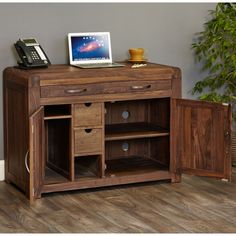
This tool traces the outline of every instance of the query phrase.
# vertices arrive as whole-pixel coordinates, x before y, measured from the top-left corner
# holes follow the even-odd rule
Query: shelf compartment
[[[72,117],[71,112],[71,105],[65,104],[67,105],[51,105],[45,106],[44,111],[44,118],[45,120],[56,119],[65,119],[70,118]]]
[[[164,166],[169,169],[170,162],[169,141],[169,135],[164,137],[150,138],[139,139],[121,140],[106,142],[105,149],[105,162],[113,160],[117,160],[126,158],[128,163],[129,159],[132,163],[132,157],[139,157],[146,161],[156,163],[157,165]],[[138,165],[141,166],[143,165]]]
[[[75,169],[74,174],[75,172],[75,180],[78,180],[88,178],[98,178],[99,176],[99,170],[100,170],[99,166],[100,160],[100,156],[98,155],[95,155],[91,156],[85,156],[75,157],[74,167]]]
[[[69,182],[68,178],[67,178],[63,176],[57,172],[48,167],[46,167],[45,170],[44,182],[43,180],[44,185],[56,184],[61,183],[65,183]]]
[[[58,178],[60,179],[60,175],[64,177],[69,179],[70,175],[70,165],[69,167],[70,159],[70,154],[71,144],[69,139],[70,137],[71,124],[71,120],[65,119],[55,119],[53,120],[49,120],[45,121],[45,153],[46,157],[45,162],[45,169],[49,168],[58,174]]]
[[[170,133],[167,130],[160,127],[154,124],[149,123],[145,122],[140,122],[136,123],[118,124],[116,124],[106,125],[105,130],[105,141],[126,140],[130,139],[147,138],[154,137],[169,136]]]
[[[161,165],[155,161],[151,159],[139,157],[140,156],[130,156],[129,158],[125,157],[126,158],[122,158],[110,160],[106,160],[106,169],[105,176],[108,177],[119,177],[124,176],[141,174],[154,172],[159,171],[168,171],[168,167],[163,165]]]

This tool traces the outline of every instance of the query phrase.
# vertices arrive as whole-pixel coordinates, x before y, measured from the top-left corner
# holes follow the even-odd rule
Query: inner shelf
[[[158,162],[148,158],[144,158],[136,156],[116,159],[112,160],[106,160],[106,171],[105,176],[108,177],[116,177],[128,175],[135,175],[139,174],[148,173],[159,171],[168,171],[168,167],[160,164]]]
[[[45,106],[44,111],[44,118],[45,120],[56,119],[65,119],[70,118],[72,117],[71,112],[71,106],[69,105],[47,105],[49,106]]]
[[[116,124],[114,124],[106,125],[105,130],[105,141],[123,140],[132,139],[144,138],[153,137],[169,136],[169,131],[158,126],[157,125],[145,122],[141,122],[137,123]]]
[[[44,183],[45,185],[50,184],[61,183],[65,183],[69,181],[69,180],[55,171],[50,168],[46,167],[45,170],[45,174]]]

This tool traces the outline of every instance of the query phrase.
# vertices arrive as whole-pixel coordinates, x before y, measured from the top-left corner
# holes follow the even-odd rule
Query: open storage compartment
[[[49,105],[44,107],[44,118],[45,120],[50,119],[54,119],[67,118],[71,118],[71,105],[65,104],[67,105]]]
[[[45,134],[45,158],[44,167],[45,169],[44,184],[48,184],[55,183],[65,182],[69,181],[70,175],[71,146],[71,109],[70,105],[52,105],[48,106],[45,106],[44,114]]]
[[[170,150],[169,138],[170,136],[170,98],[162,98],[160,99],[154,99],[130,101],[126,101],[111,103],[106,103],[105,149],[106,177],[112,177],[155,172],[160,170],[169,171],[170,157],[169,149]]]
[[[99,177],[100,171],[100,166],[99,168],[100,162],[100,155],[93,155],[89,156],[79,156],[74,158],[74,167],[75,179],[76,181],[80,181],[81,179],[90,178],[95,178]]]
[[[164,136],[169,136],[170,126],[170,98],[162,98],[160,99],[154,99],[130,101],[126,101],[111,103],[106,103],[105,136],[106,141],[119,140],[131,139],[136,138],[157,137]]]
[[[122,176],[136,174],[149,173],[160,170],[169,170],[169,161],[170,163],[169,154],[169,150],[165,147],[169,147],[169,140],[168,136],[163,138],[156,138],[138,139],[134,139],[118,141],[110,141],[106,143],[106,155],[105,159],[106,167],[106,176],[109,177]]]

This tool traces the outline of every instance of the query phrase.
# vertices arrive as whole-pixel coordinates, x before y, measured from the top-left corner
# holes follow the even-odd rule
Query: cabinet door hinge
[[[229,180],[224,178],[222,178],[221,181],[225,182],[229,182]]]
[[[32,125],[31,129],[32,127],[32,135],[34,132],[34,125]]]
[[[223,106],[229,106],[229,103],[222,103]]]

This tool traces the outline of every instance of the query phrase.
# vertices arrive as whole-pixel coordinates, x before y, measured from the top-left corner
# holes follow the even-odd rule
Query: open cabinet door
[[[44,122],[43,118],[44,114],[44,110],[42,106],[41,108],[31,115],[29,122],[29,145],[30,149],[29,154],[29,164],[30,182],[29,180],[30,186],[30,202],[33,202],[35,199],[40,197],[41,190],[43,181],[43,159],[44,161],[43,154],[44,154],[43,149],[43,142]]]
[[[230,181],[231,177],[231,150],[230,146],[231,140],[230,141],[231,125],[231,109],[230,105],[225,105],[202,101],[196,101],[180,99],[172,99],[171,104],[171,115],[172,129],[171,127],[172,143],[173,147],[172,152],[173,163],[177,173],[186,173],[199,176],[216,177]]]

